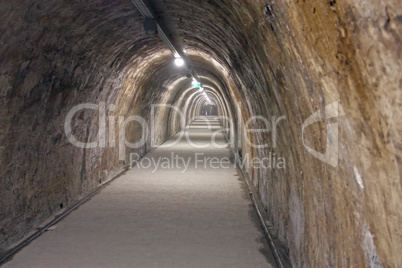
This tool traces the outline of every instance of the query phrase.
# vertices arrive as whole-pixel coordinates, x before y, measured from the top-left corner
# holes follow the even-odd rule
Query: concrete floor
[[[209,157],[230,158],[230,148],[193,148],[185,138],[173,145],[173,138],[166,143],[174,147],[156,149],[146,156],[138,165],[116,180],[94,197],[59,223],[53,231],[48,231],[17,254],[4,267],[168,267],[275,267],[275,263],[242,180],[233,164],[224,164],[229,168],[204,168],[204,163],[195,161],[197,152],[199,160]],[[209,143],[213,131],[219,128],[219,124],[212,117],[208,117],[213,126],[211,130],[206,129],[205,117],[193,122],[185,131],[196,145]],[[161,164],[171,158],[175,159],[177,155],[179,160],[168,168],[166,164],[154,171],[156,165],[147,163],[153,159]],[[191,160],[186,172],[181,159]],[[223,135],[218,135],[218,145],[224,144]]]

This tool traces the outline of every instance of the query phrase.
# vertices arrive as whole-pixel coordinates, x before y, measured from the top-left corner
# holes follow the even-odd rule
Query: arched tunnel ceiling
[[[234,135],[233,152],[259,157],[281,156],[286,159],[286,169],[254,169],[247,165],[244,171],[254,184],[264,207],[268,213],[277,238],[288,250],[293,266],[337,267],[382,265],[396,268],[402,261],[399,251],[402,246],[399,226],[402,221],[400,168],[401,164],[401,89],[402,74],[400,57],[401,37],[401,0],[276,1],[220,0],[206,1],[184,0],[152,1],[159,19],[184,48],[198,73],[212,101],[216,103],[221,114],[230,117],[235,124],[230,126],[230,135]],[[138,115],[151,122],[152,104],[170,104],[179,106],[188,117],[195,115],[204,101],[197,90],[191,88],[191,79],[185,78],[186,71],[174,66],[172,53],[158,37],[147,37],[143,30],[143,17],[130,0],[91,0],[69,1],[47,0],[0,1],[0,120],[0,249],[10,246],[47,218],[60,210],[60,204],[71,204],[97,187],[100,181],[109,179],[128,166],[127,161],[119,158],[133,152],[144,154],[181,129],[180,119],[168,109],[159,108],[156,117],[156,136],[147,135],[144,147],[122,151],[114,144],[89,150],[72,146],[64,131],[65,117],[72,108],[83,103],[106,103],[108,120],[112,117]],[[324,108],[333,103],[339,103],[337,122],[339,129],[337,166],[332,166],[316,158],[306,150],[305,144],[323,154],[328,146],[325,122],[317,122],[303,133],[304,121],[319,110],[322,118],[331,111]],[[82,141],[98,141],[100,122],[95,111],[82,111],[75,116],[72,124],[73,136]],[[270,132],[246,132],[245,127],[251,116],[261,116],[274,120],[285,117],[278,125],[278,136],[273,146]],[[139,140],[144,133],[140,126],[131,124],[123,131],[129,141]],[[119,136],[118,122],[106,121],[112,135]],[[246,144],[246,139],[258,144],[269,142],[269,148],[258,149]],[[252,121],[249,128],[263,128],[262,122]]]

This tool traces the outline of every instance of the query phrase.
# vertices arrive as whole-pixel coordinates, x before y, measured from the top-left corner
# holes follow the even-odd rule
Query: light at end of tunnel
[[[181,58],[176,58],[175,61],[176,66],[181,67],[184,65],[184,60]]]

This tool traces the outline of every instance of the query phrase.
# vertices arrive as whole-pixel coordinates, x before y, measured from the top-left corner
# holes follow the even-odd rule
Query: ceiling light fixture
[[[181,67],[183,66],[185,62],[184,61],[182,58],[176,58],[175,61],[176,66]]]
[[[195,79],[193,79],[192,83],[192,87],[201,88],[201,83],[199,82]]]

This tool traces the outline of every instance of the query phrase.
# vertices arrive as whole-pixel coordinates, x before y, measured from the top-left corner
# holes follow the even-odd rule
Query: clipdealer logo
[[[206,122],[207,128],[212,131],[211,140],[204,144],[197,144],[192,141],[189,132],[183,131],[179,133],[174,141],[166,144],[155,144],[156,128],[157,128],[156,111],[157,108],[170,109],[172,113],[176,113],[178,118],[177,122],[182,130],[186,128],[185,116],[179,108],[172,105],[164,104],[155,104],[151,105],[151,109],[150,120],[146,120],[142,117],[137,115],[127,116],[106,115],[115,111],[116,105],[110,105],[107,108],[105,101],[98,104],[86,103],[75,106],[68,113],[65,120],[64,127],[65,133],[70,143],[79,148],[114,148],[118,145],[119,153],[119,160],[126,160],[126,148],[137,149],[142,147],[146,144],[148,136],[150,135],[151,147],[161,146],[164,148],[173,146],[185,138],[189,145],[198,149],[213,147],[214,148],[223,148],[234,141],[235,136],[232,132],[234,124],[231,118],[220,116],[216,117],[223,122],[227,122],[228,128],[213,129],[207,120]],[[338,135],[339,127],[337,122],[330,122],[326,124],[326,128],[327,136],[325,153],[321,153],[313,149],[306,143],[305,136],[305,131],[307,127],[317,122],[330,120],[339,116],[339,109],[340,107],[339,100],[325,106],[324,112],[318,111],[312,114],[302,125],[302,140],[304,148],[313,156],[323,162],[334,167],[338,166],[339,160]],[[277,145],[277,126],[281,121],[286,120],[285,116],[276,117],[274,116],[269,120],[261,116],[252,116],[244,123],[242,128],[238,128],[240,136],[240,131],[244,131],[250,133],[261,133],[270,132],[272,137],[271,144],[266,141],[261,144],[261,140],[254,142],[250,141],[248,135],[245,135],[245,141],[250,147],[259,149],[270,147],[275,148]],[[85,110],[90,110],[97,111],[99,118],[97,140],[90,142],[84,142],[80,141],[74,136],[72,127],[74,119],[78,113]],[[134,121],[141,126],[138,130],[142,132],[140,140],[136,142],[131,142],[126,139],[126,132],[128,125]],[[230,134],[230,140],[224,144],[216,141],[217,135],[225,132]],[[258,121],[265,127],[261,129],[252,129],[248,127],[254,123],[256,126]]]
[[[320,110],[312,114],[304,123],[302,127],[302,141],[305,148],[309,153],[321,161],[325,163],[334,167],[337,167],[339,162],[339,146],[338,148],[339,140],[339,127],[337,122],[333,123],[327,123],[326,126],[327,137],[326,142],[326,149],[325,153],[321,153],[314,150],[306,144],[304,136],[304,132],[306,128],[314,123],[321,121],[325,121],[339,116],[339,101],[337,101],[332,103],[325,106],[324,116]]]

